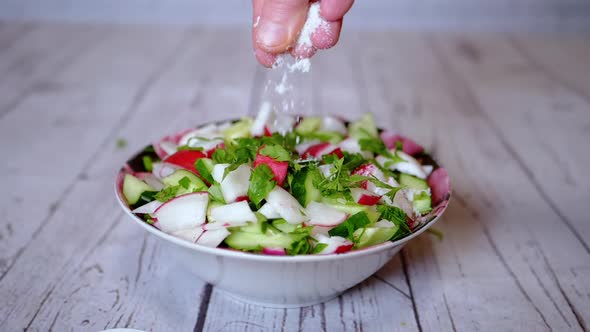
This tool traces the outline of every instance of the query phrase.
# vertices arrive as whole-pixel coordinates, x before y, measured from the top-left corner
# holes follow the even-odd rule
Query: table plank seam
[[[213,286],[207,282],[203,287],[201,294],[201,299],[197,319],[193,331],[196,332],[203,332],[205,324],[210,301],[212,296]]]
[[[29,321],[27,325],[23,329],[25,332],[29,330],[41,310],[50,296],[53,292],[57,284],[54,284],[43,298],[39,305],[35,311],[32,317]],[[2,322],[3,326],[4,322]]]
[[[462,90],[465,91],[465,97],[467,97],[472,110],[473,108],[489,126],[498,140],[521,169],[527,178],[539,193],[543,199],[557,215],[561,221],[576,238],[590,255],[590,248],[570,221],[561,211],[535,178],[534,174],[523,159],[519,155],[508,141],[501,130],[496,124],[488,115],[477,101],[472,91],[459,74],[452,69],[450,64],[438,47],[435,42],[431,39],[429,44],[439,62],[449,77],[453,77],[455,81],[460,82]],[[462,101],[458,100],[459,104]]]
[[[410,300],[412,300],[411,299],[410,295],[406,293],[394,285],[376,274],[374,274],[374,275],[370,277],[374,278],[380,281],[396,291],[402,295],[406,298]]]
[[[532,300],[530,296],[526,291],[514,272],[510,267],[504,257],[499,250],[489,231],[487,226],[480,219],[478,214],[474,211],[467,205],[465,200],[456,192],[453,193],[455,199],[464,209],[468,211],[477,222],[481,225],[483,233],[487,241],[490,245],[494,254],[498,259],[511,278],[515,283],[517,287],[521,293],[527,301],[534,309],[539,315],[542,320],[549,330],[552,330],[551,326],[548,323],[544,315],[538,307]]]
[[[59,196],[55,204],[59,204],[73,189],[79,178],[107,146],[116,135],[132,117],[136,112],[139,107],[139,105],[155,82],[163,75],[169,62],[177,57],[178,52],[183,45],[184,47],[184,41],[189,38],[188,33],[185,32],[185,36],[172,51],[164,59],[156,68],[144,83],[140,87],[134,97],[130,105],[121,117],[119,122],[113,128],[105,137],[101,143],[82,168],[82,169],[74,179]],[[47,216],[32,235],[30,240],[26,243],[24,247],[18,250],[10,264],[0,277],[0,282],[11,268],[12,268],[27,246],[35,240],[38,235],[45,227],[48,223],[47,221],[55,214],[55,210],[50,210]],[[3,116],[0,112],[0,118]]]
[[[530,64],[541,73],[549,79],[556,82],[564,88],[585,101],[586,103],[590,105],[590,96],[584,91],[580,88],[572,84],[545,66],[535,59],[533,55],[527,50],[526,46],[522,45],[515,37],[508,36],[507,39],[509,45]]]
[[[587,331],[588,330],[585,322],[577,308],[573,304],[570,299],[566,294],[562,286],[560,281],[559,281],[555,272],[551,266],[542,248],[538,248],[541,255],[544,261],[547,266],[551,277],[557,286],[560,292],[564,298],[569,307],[583,331]]]
[[[451,323],[451,325],[453,332],[457,332],[457,330],[454,319],[449,306],[445,292],[442,293],[443,299],[443,301],[445,305],[445,307]]]
[[[411,299],[414,316],[417,326],[419,332],[423,331],[420,320],[419,313],[417,309],[417,305],[413,293],[413,291],[409,274],[407,261],[406,256],[404,249],[402,249],[399,254],[401,259],[402,267],[406,282],[408,287],[410,299]]]
[[[2,44],[0,48],[0,54],[10,49],[16,44],[24,39],[28,35],[33,31],[38,28],[38,24],[26,24],[25,26],[20,28],[20,30],[15,33],[13,37],[8,39],[9,40],[3,40]]]

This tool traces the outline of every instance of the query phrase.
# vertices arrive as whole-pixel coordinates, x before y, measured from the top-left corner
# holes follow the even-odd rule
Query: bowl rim
[[[231,258],[270,262],[294,263],[299,262],[312,262],[337,260],[368,255],[388,249],[404,245],[411,240],[420,235],[437,222],[447,209],[453,196],[451,188],[449,191],[447,201],[445,205],[442,209],[435,217],[419,227],[416,231],[401,239],[394,241],[389,241],[376,245],[365,248],[353,250],[341,254],[309,255],[267,255],[245,252],[237,250],[205,246],[187,241],[168,234],[150,225],[133,213],[119,194],[117,179],[119,174],[125,170],[121,168],[116,173],[114,185],[114,191],[117,202],[126,214],[147,231],[160,238],[180,246],[200,252],[210,254]],[[212,121],[196,126],[196,128],[214,123],[219,123],[224,121]],[[132,154],[132,156],[138,156],[146,147]]]

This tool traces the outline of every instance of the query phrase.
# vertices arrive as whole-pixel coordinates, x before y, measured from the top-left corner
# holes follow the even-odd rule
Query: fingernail
[[[272,48],[284,44],[288,37],[288,32],[285,26],[274,22],[265,21],[260,24],[258,32],[258,37],[261,44],[267,47]]]

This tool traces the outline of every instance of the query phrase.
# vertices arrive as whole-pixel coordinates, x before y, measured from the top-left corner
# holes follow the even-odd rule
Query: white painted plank
[[[565,313],[575,311],[577,321],[586,326],[590,320],[587,310],[590,306],[588,297],[580,295],[579,289],[590,289],[589,280],[577,280],[573,271],[590,269],[590,253],[588,239],[590,228],[584,206],[590,196],[590,184],[584,165],[590,162],[588,154],[578,152],[584,149],[578,142],[590,141],[590,134],[583,128],[590,127],[590,105],[566,85],[538,69],[521,72],[505,78],[488,79],[488,72],[501,70],[520,61],[523,66],[531,65],[529,59],[523,58],[506,42],[497,39],[484,42],[479,39],[469,41],[484,57],[492,49],[495,53],[494,62],[488,61],[487,70],[480,70],[478,66],[466,66],[463,58],[449,57],[451,66],[466,83],[472,86],[473,94],[478,98],[481,110],[488,117],[492,127],[524,171],[524,176],[531,181],[545,204],[552,210],[552,217],[558,219],[558,225],[568,231],[554,232],[556,226],[551,223],[542,226],[537,224],[532,230],[538,230],[537,239],[538,243],[530,254],[539,266],[536,271],[530,270],[534,277],[540,279],[539,283],[551,284],[547,291],[557,300],[558,306],[566,308]],[[564,113],[557,111],[562,103],[569,104],[569,111]],[[548,244],[556,241],[561,244],[559,250]],[[579,64],[582,69],[587,59],[580,59]],[[548,265],[548,273],[540,273],[538,269],[545,272],[544,265]],[[506,89],[512,89],[519,93],[509,93]],[[487,84],[473,84],[476,80]]]
[[[547,267],[542,261],[533,261],[528,250],[523,249],[520,244],[534,239],[526,231],[525,211],[515,209],[510,197],[518,197],[519,201],[533,209],[526,218],[532,221],[533,215],[541,219],[535,222],[537,229],[539,223],[552,226],[553,231],[568,238],[568,228],[555,226],[555,221],[548,218],[551,213],[516,164],[485,125],[480,117],[454,96],[456,87],[454,81],[447,81],[433,58],[422,61],[423,57],[428,57],[431,52],[425,45],[394,39],[381,52],[383,57],[387,56],[390,75],[375,70],[375,76],[398,85],[413,84],[402,92],[399,101],[403,105],[403,99],[419,101],[419,107],[408,105],[392,112],[383,107],[394,102],[378,104],[375,111],[382,115],[389,114],[408,133],[416,132],[416,137],[426,137],[418,141],[437,142],[434,149],[441,160],[449,169],[457,191],[470,199],[469,203],[477,206],[476,210],[485,224],[493,223],[495,227],[475,229],[473,234],[464,234],[465,224],[450,229],[445,217],[440,227],[452,238],[442,242],[455,242],[460,253],[470,253],[469,259],[463,258],[461,265],[463,269],[471,268],[475,273],[465,278],[465,284],[456,283],[448,286],[449,275],[442,272],[442,286],[433,302],[432,292],[426,292],[428,301],[417,292],[430,282],[416,277],[415,266],[409,260],[411,289],[416,289],[416,300],[423,328],[434,328],[439,326],[440,308],[449,307],[451,312],[446,319],[446,324],[456,324],[468,329],[480,328],[484,330],[498,325],[496,321],[478,319],[476,325],[470,325],[469,321],[462,320],[462,325],[452,321],[453,316],[468,317],[473,310],[481,310],[482,316],[486,312],[480,304],[489,302],[503,308],[514,307],[513,312],[506,312],[509,321],[521,322],[530,328],[573,328],[580,328],[571,310],[563,312],[555,303],[567,307],[566,301],[559,296],[558,286],[529,282],[535,279],[535,275],[521,266],[533,266],[535,274]],[[491,275],[498,277],[498,283],[489,285],[493,292],[477,283],[476,277],[489,269],[478,262],[497,266],[498,270]],[[503,176],[499,179],[488,179],[475,170],[495,169],[501,166]],[[471,238],[478,234],[483,244],[466,250],[462,234]],[[418,66],[430,73],[430,76],[404,75],[412,66]],[[471,293],[479,299],[471,306],[467,306],[458,301]],[[484,134],[491,135],[482,146],[468,143],[476,143],[468,137],[478,137],[482,139]],[[411,258],[414,250],[423,250],[424,245],[410,244],[406,251]],[[500,204],[513,207],[503,209],[499,212],[484,204]],[[573,241],[572,248],[584,256],[583,249]],[[396,100],[397,90],[391,89],[389,100]],[[455,256],[452,251],[436,248],[437,253],[442,250],[449,257]],[[501,257],[494,257],[494,246],[500,247]],[[370,95],[369,101],[379,100],[384,95]],[[513,226],[506,225],[507,220],[520,220]],[[414,56],[419,57],[419,65],[411,65]],[[369,92],[379,91],[377,86],[369,86]],[[471,202],[472,195],[477,195],[479,201]],[[432,82],[441,82],[445,84],[431,86]],[[458,143],[462,150],[454,151]],[[403,97],[403,92],[409,93],[409,97]],[[380,81],[375,78],[367,81],[374,82]],[[501,194],[510,191],[509,197]],[[462,128],[459,130],[448,130],[448,128]],[[587,258],[582,255],[581,264]],[[421,274],[432,278],[432,274]],[[472,221],[463,219],[464,224]],[[503,294],[497,300],[496,294]],[[510,280],[515,273],[516,279]],[[472,256],[476,253],[482,257]]]

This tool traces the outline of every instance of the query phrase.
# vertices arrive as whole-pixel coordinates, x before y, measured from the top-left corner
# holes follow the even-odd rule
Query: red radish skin
[[[434,170],[427,179],[427,182],[430,187],[432,191],[432,200],[434,205],[436,205],[445,199],[449,196],[452,189],[447,171],[443,168],[439,168]]]
[[[286,253],[284,248],[263,248],[262,253],[266,255],[282,256],[286,255]]]
[[[321,153],[332,144],[325,142],[325,143],[321,143],[310,146],[302,155],[302,158],[308,158],[313,157],[317,158],[322,155],[328,155],[335,154],[340,158],[344,157],[341,149],[337,147],[328,153]]]
[[[353,246],[353,244],[348,244],[350,245],[342,245],[337,248],[335,252],[337,254],[345,253],[351,250]]]
[[[268,137],[271,137],[272,135],[272,133],[268,127],[269,126],[264,126],[264,135]]]
[[[359,167],[354,171],[351,173],[354,175],[369,176],[373,175],[376,170],[378,169],[376,165],[370,164],[366,164]],[[362,189],[367,189],[367,187],[368,181],[362,181],[360,185]]]
[[[363,205],[371,206],[377,204],[379,201],[381,197],[379,196],[372,195],[368,195],[362,194],[357,203]]]
[[[402,142],[402,151],[410,155],[414,155],[423,152],[424,148],[412,140],[408,138],[390,131],[384,131],[380,136],[384,143],[388,149],[392,149],[396,147],[397,142]]]
[[[245,202],[250,202],[250,200],[248,196],[241,196],[235,199],[237,200],[234,202],[247,201]]]
[[[211,149],[206,152],[207,158],[212,158],[214,152],[218,149],[223,149],[225,148],[225,144],[223,143],[219,143],[215,148]]]
[[[261,164],[266,164],[270,168],[274,175],[274,179],[280,187],[286,179],[288,168],[288,161],[278,161],[268,156],[262,155],[258,153],[255,159],[253,164],[253,168],[255,168]]]
[[[201,175],[196,171],[194,166],[195,162],[199,159],[208,157],[207,155],[200,151],[192,150],[181,150],[167,157],[164,161],[171,164],[179,166],[199,176]]]

